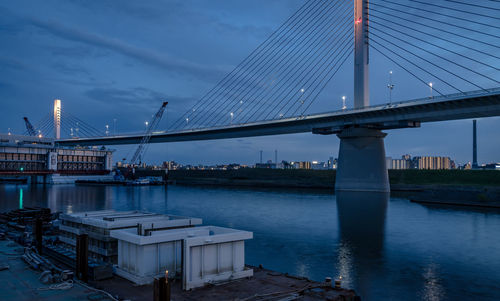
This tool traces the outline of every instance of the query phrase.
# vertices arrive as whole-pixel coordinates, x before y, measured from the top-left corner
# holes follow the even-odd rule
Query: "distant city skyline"
[[[319,159],[310,161],[297,159],[292,160],[270,159],[265,160],[264,157],[253,163],[229,162],[222,162],[213,164],[191,163],[184,163],[173,160],[169,161],[164,161],[158,164],[151,164],[147,162],[143,162],[138,166],[146,167],[176,169],[192,168],[197,169],[216,169],[263,168],[275,168],[284,169],[288,168],[311,169],[336,169],[338,166],[338,158],[330,156],[328,159]],[[410,154],[405,154],[398,157],[386,157],[386,165],[388,169],[474,169],[472,161],[463,162],[459,162],[448,156],[437,156],[433,155],[417,156],[413,156]],[[500,169],[500,161],[486,162],[478,165],[476,169]],[[126,161],[117,161],[115,166],[122,167],[131,167]]]

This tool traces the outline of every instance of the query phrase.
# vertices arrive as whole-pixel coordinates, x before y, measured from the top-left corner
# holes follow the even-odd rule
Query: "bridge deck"
[[[449,95],[442,97],[428,98],[395,103],[372,106],[360,109],[351,109],[319,114],[250,123],[198,129],[191,129],[168,132],[154,132],[149,143],[155,143],[221,139],[286,134],[310,132],[321,134],[332,134],[337,133],[344,128],[352,126],[360,126],[381,129],[391,129],[411,127],[418,127],[421,123],[485,117],[500,116],[500,89],[494,89],[487,91],[478,91],[461,94]],[[140,143],[142,134],[84,138],[62,139],[57,141],[58,145],[75,146],[134,144]]]

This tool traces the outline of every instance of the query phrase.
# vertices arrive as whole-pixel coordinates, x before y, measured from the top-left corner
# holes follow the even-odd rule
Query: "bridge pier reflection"
[[[386,163],[384,142],[383,139],[387,134],[375,129],[361,128],[347,128],[337,135],[341,140],[340,144],[338,168],[336,178],[335,189],[338,191],[366,191],[389,192],[390,188]]]
[[[337,263],[337,271],[343,280],[343,286],[352,288],[356,287],[360,294],[371,290],[371,286],[374,278],[383,277],[383,249],[385,233],[385,226],[386,214],[389,197],[389,193],[385,192],[363,192],[337,191],[336,194],[340,240]]]

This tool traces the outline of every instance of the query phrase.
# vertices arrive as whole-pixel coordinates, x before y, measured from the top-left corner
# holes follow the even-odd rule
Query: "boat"
[[[145,178],[139,178],[139,179],[127,182],[127,185],[136,186],[150,185],[150,183],[149,179]]]

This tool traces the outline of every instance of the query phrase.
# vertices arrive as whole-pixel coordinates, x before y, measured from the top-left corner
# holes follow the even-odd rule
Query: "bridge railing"
[[[500,88],[490,88],[492,89],[469,91],[470,92],[456,93],[439,96],[426,97],[415,99],[393,102],[384,103],[380,104],[376,104],[362,108],[354,108],[342,109],[321,113],[316,113],[308,114],[303,116],[293,117],[288,119],[299,118],[307,118],[338,113],[353,112],[357,112],[363,110],[371,109],[388,108],[396,107],[399,105],[414,103],[423,102],[437,102],[459,98],[463,98],[469,96],[484,96],[494,94],[500,94]]]

